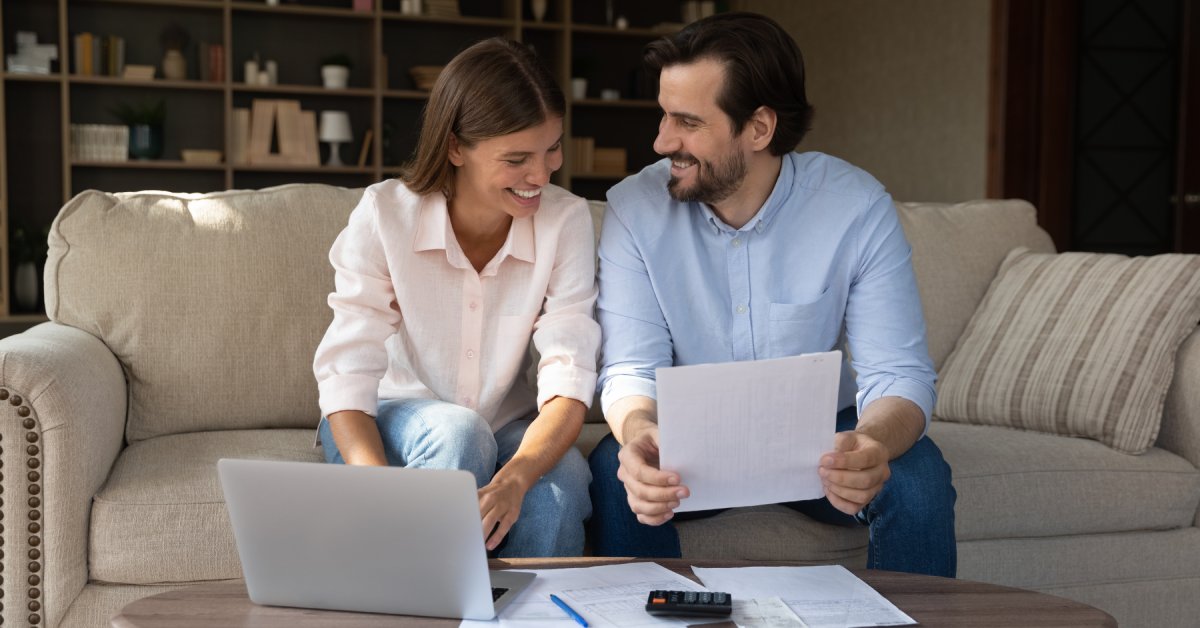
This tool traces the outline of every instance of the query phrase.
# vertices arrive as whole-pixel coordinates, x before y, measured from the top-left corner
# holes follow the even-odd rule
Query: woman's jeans
[[[471,409],[437,400],[406,399],[381,401],[376,418],[388,463],[393,466],[441,469],[461,469],[474,473],[478,488],[488,484],[497,470],[513,458],[532,419],[516,420],[493,433],[487,421]],[[592,512],[588,491],[591,471],[577,448],[573,448],[525,494],[519,517],[499,549],[500,557],[536,557],[581,556],[584,545],[584,522]],[[328,421],[322,420],[320,428],[320,437],[327,463],[344,463],[330,430]]]
[[[891,477],[877,496],[855,517],[840,512],[825,498],[783,504],[823,523],[847,526],[868,524],[870,531],[867,566],[871,568],[952,577],[956,575],[956,544],[954,526],[954,508],[956,493],[951,483],[951,471],[937,446],[927,437],[923,437],[904,454],[890,462]],[[597,515],[590,521],[592,546],[597,556],[677,557],[681,555],[679,536],[672,522],[657,526],[642,525],[630,509],[624,484],[616,477],[620,444],[609,434],[594,449],[589,458],[594,479],[591,489]],[[853,430],[857,423],[857,411],[851,406],[837,415],[837,431]],[[713,516],[722,510],[678,513],[673,520],[682,521]]]

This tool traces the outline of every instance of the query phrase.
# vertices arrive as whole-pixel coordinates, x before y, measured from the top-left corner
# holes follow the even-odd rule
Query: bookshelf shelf
[[[48,75],[28,73],[3,73],[3,80],[17,82],[40,82],[53,83],[62,81],[62,75],[59,73],[53,73]]]
[[[122,5],[190,9],[197,9],[209,11],[220,11],[223,7],[221,0],[69,0],[69,4],[80,5],[110,5],[117,6]]]
[[[343,97],[373,97],[377,91],[371,88],[346,88],[334,89],[311,85],[274,85],[270,86],[260,85],[234,84],[232,88],[234,92],[252,94],[256,93],[280,95],[313,95]]]
[[[382,18],[390,22],[403,22],[450,25],[455,26],[466,26],[511,28],[515,27],[518,22],[514,19],[465,16],[457,17],[440,17],[420,15],[409,15],[393,12],[382,12]]]
[[[429,96],[429,92],[417,90],[389,90],[383,93],[384,98],[389,98],[409,100],[417,100],[422,101],[427,100]]]
[[[620,108],[641,108],[656,109],[660,107],[656,100],[638,99],[621,99],[615,100],[593,99],[580,99],[573,101],[574,106],[579,107]]]
[[[83,85],[98,85],[135,88],[172,89],[222,91],[225,87],[224,83],[219,82],[192,80],[177,80],[157,79],[149,80],[127,79],[119,77],[103,76],[85,76],[73,75],[68,78],[70,84]]]
[[[315,6],[289,5],[267,5],[262,3],[240,2],[230,2],[233,12],[249,12],[283,14],[318,17],[364,20],[372,20],[375,16],[375,11],[355,11],[351,9]]]
[[[124,169],[168,170],[217,171],[224,171],[226,167],[223,163],[209,164],[190,163],[179,160],[131,160],[126,162],[106,161],[71,161],[72,168],[101,168]]]
[[[339,167],[317,166],[259,165],[238,165],[234,167],[234,172],[265,172],[329,174],[372,174],[375,169],[371,166],[343,166]]]

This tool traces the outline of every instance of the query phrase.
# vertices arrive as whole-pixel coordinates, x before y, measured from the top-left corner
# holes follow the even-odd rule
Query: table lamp
[[[339,153],[340,143],[351,141],[353,137],[348,113],[344,111],[322,111],[320,117],[319,140],[330,144],[329,158],[325,165],[331,167],[344,166]]]

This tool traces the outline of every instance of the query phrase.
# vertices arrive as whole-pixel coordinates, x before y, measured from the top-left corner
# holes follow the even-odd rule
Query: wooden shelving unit
[[[504,36],[531,44],[552,70],[568,96],[567,135],[595,137],[598,146],[625,147],[633,172],[656,159],[651,147],[659,116],[652,88],[639,76],[641,46],[671,30],[654,26],[680,19],[676,0],[617,4],[632,27],[621,30],[608,25],[604,4],[589,0],[551,0],[544,22],[533,20],[529,0],[459,0],[461,17],[402,15],[399,0],[375,0],[370,11],[354,11],[351,0],[285,0],[270,6],[263,0],[4,0],[0,5],[0,48],[12,54],[16,31],[34,31],[40,42],[59,44],[57,71],[49,76],[0,72],[0,142],[0,277],[0,323],[44,321],[41,311],[25,312],[13,305],[13,267],[8,235],[17,224],[39,230],[49,224],[63,203],[86,188],[114,191],[161,189],[188,192],[257,188],[294,182],[322,182],[356,188],[397,174],[415,144],[418,120],[427,97],[408,77],[408,67],[443,64],[469,44],[489,36]],[[342,147],[343,168],[185,163],[179,155],[184,148],[215,149],[226,153],[232,137],[232,109],[248,107],[254,98],[298,99],[305,110],[339,109],[349,111],[356,140]],[[116,103],[159,100],[168,106],[164,159],[115,163],[71,160],[71,123],[118,123],[107,111]],[[126,39],[126,63],[161,66],[160,32],[169,24],[178,24],[191,35],[188,80],[129,80],[117,77],[76,75],[71,63],[75,33],[116,34]],[[600,198],[620,175],[573,172],[568,162],[555,176],[555,182],[589,198]],[[337,53],[349,55],[354,63],[348,89],[322,88],[318,69],[320,58]],[[196,50],[199,42],[223,45],[224,81],[198,80]],[[242,64],[256,54],[279,63],[279,86],[247,85],[242,78]],[[588,97],[572,102],[570,85],[573,75],[589,79]],[[356,165],[366,130],[374,136],[364,166]],[[603,89],[617,89],[623,98],[603,101],[597,97]],[[322,163],[328,155],[322,143]]]

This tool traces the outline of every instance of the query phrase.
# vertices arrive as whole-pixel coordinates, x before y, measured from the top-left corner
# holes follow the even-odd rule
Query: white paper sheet
[[[700,591],[704,589],[693,581],[654,563],[627,563],[581,568],[522,570],[537,574],[537,578],[520,596],[505,608],[497,620],[487,621],[465,620],[459,625],[464,628],[535,626],[539,628],[580,628],[577,624],[549,599],[551,592],[561,598],[587,621],[590,627],[639,627],[683,626],[697,622],[680,619],[664,619],[647,614],[645,610],[646,596],[654,590]]]
[[[833,449],[842,352],[835,351],[775,359],[663,368],[656,371],[661,469],[677,471],[692,495],[681,502],[678,512],[789,502],[824,497],[824,492],[817,471],[821,455]]]
[[[740,628],[809,628],[779,597],[774,597],[759,599],[744,599],[734,597],[732,607],[732,612],[729,620],[733,622]]]
[[[864,582],[841,566],[798,567],[692,568],[693,572],[709,590],[728,592],[736,599],[740,597],[748,599],[778,596],[811,628],[850,628],[876,626],[910,625],[916,622]]]

